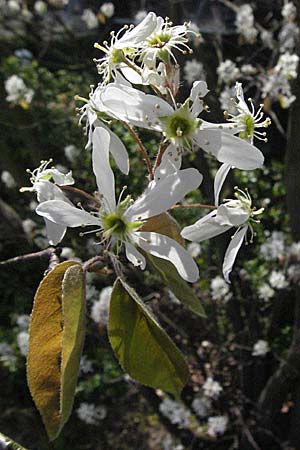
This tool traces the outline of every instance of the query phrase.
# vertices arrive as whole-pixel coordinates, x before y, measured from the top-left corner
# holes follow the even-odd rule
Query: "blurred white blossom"
[[[26,356],[28,351],[29,335],[27,331],[20,331],[17,335],[17,344],[19,348],[22,355],[25,356]]]
[[[16,104],[23,100],[26,104],[30,104],[32,100],[34,93],[32,89],[27,88],[22,78],[17,75],[11,75],[5,82],[5,89],[8,95],[7,94],[6,101]]]
[[[265,241],[260,247],[260,252],[263,257],[266,261],[270,261],[274,260],[274,261],[284,256],[285,252],[285,236],[283,232],[279,231],[273,231],[272,233]]]
[[[281,13],[284,19],[290,21],[291,21],[295,20],[297,13],[297,9],[293,2],[287,2],[283,5]]]
[[[42,15],[46,14],[48,7],[47,9],[47,5],[44,1],[40,0],[39,0],[34,3],[34,9],[36,13],[42,16]]]
[[[227,428],[228,423],[228,419],[227,416],[213,416],[208,418],[208,428],[207,432],[210,436],[215,437],[218,435],[223,435],[225,432]]]
[[[75,161],[81,152],[79,148],[78,148],[74,145],[70,144],[72,145],[68,145],[64,148],[64,152],[67,159],[71,162],[75,162]]]
[[[112,292],[112,286],[108,286],[104,288],[103,288],[99,296],[99,300],[95,301],[92,306],[91,313],[91,317],[94,322],[106,325],[108,321],[109,310],[110,300]]]
[[[159,409],[162,414],[169,419],[172,424],[176,425],[180,428],[184,428],[188,426],[190,421],[190,417],[191,415],[189,411],[181,404],[166,397],[159,405]]]
[[[221,300],[225,301],[229,300],[232,296],[232,293],[230,292],[230,288],[229,286],[224,279],[220,276],[216,276],[216,277],[212,279],[210,289],[211,287],[211,295],[213,300]]]
[[[209,410],[211,407],[211,403],[210,399],[203,397],[196,397],[191,404],[192,408],[198,417],[203,418],[208,416]]]
[[[217,73],[220,81],[226,83],[224,84],[228,84],[234,82],[238,79],[240,75],[240,71],[236,65],[232,60],[226,59],[226,60],[220,63],[217,69]]]
[[[1,180],[6,187],[10,189],[16,187],[16,182],[14,178],[10,172],[6,170],[3,170],[1,174]]]
[[[252,354],[254,356],[265,356],[270,350],[268,342],[264,340],[259,340],[254,344]]]
[[[275,293],[274,289],[267,283],[263,283],[258,289],[258,295],[262,300],[267,301],[273,297]]]
[[[201,253],[201,245],[199,243],[195,242],[192,242],[187,245],[187,250],[189,253],[193,258],[197,258]]]
[[[97,17],[94,13],[90,8],[86,8],[88,9],[84,9],[82,14],[81,17],[82,20],[86,25],[88,29],[92,29],[97,28],[99,22]]]
[[[236,17],[235,23],[237,28],[238,33],[242,35],[245,38],[246,42],[253,44],[255,42],[258,32],[255,26],[254,20],[253,9],[250,4],[245,4],[240,6],[237,12]]]
[[[288,283],[285,276],[283,272],[273,270],[270,275],[269,278],[269,282],[271,286],[275,289],[283,289],[287,287],[288,285]]]
[[[77,414],[80,420],[84,422],[89,425],[96,425],[107,416],[107,410],[105,406],[104,405],[98,406],[94,405],[96,404],[82,402],[76,411]]]
[[[100,10],[101,13],[108,18],[110,18],[114,15],[115,7],[113,3],[111,2],[106,2],[101,5]]]
[[[88,359],[86,355],[83,355],[80,360],[80,373],[85,374],[93,372],[93,362]]]
[[[204,393],[207,397],[217,399],[222,391],[223,391],[223,389],[219,382],[214,380],[212,377],[208,377],[203,385],[203,389]]]
[[[206,77],[203,65],[203,64],[194,58],[191,60],[186,61],[185,65],[184,66],[184,78],[190,86],[194,81],[196,81],[200,80],[205,81]]]

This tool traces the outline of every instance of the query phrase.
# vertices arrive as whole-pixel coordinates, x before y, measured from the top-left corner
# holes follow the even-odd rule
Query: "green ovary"
[[[253,117],[250,115],[246,115],[243,121],[244,126],[245,124],[245,130],[239,134],[242,139],[246,139],[253,136],[255,128],[255,123]]]
[[[103,224],[105,231],[104,235],[105,234],[108,236],[115,235],[119,237],[123,237],[128,229],[128,225],[127,223],[120,214],[116,213],[109,213],[102,218]]]
[[[173,141],[184,140],[189,140],[196,129],[198,125],[198,119],[192,119],[189,114],[185,107],[183,107],[177,111],[172,115],[161,119],[165,127],[165,131],[166,137]]]
[[[148,45],[151,47],[157,48],[161,48],[167,43],[168,43],[171,37],[170,34],[166,33],[162,33],[160,34],[154,34],[154,36],[148,39]]]

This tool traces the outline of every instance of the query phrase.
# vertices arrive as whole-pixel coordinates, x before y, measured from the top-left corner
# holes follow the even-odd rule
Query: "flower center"
[[[158,34],[155,33],[153,36],[148,39],[148,43],[149,47],[157,48],[160,49],[164,47],[170,40],[171,38],[171,34],[166,32]]]
[[[111,63],[116,65],[121,63],[124,59],[124,54],[122,49],[117,48],[113,48],[111,52],[111,54],[110,59]]]
[[[253,117],[249,114],[250,115],[245,115],[243,118],[243,122],[245,126],[245,129],[240,133],[240,137],[243,139],[245,139],[253,137],[255,129],[255,122]]]
[[[114,213],[109,213],[103,216],[102,220],[103,226],[105,230],[104,234],[107,237],[111,236],[112,234],[117,236],[118,237],[124,237],[125,234],[128,229],[128,225],[121,214],[117,212],[112,212]]]
[[[189,142],[194,132],[197,128],[200,120],[191,118],[188,109],[188,105],[184,105],[173,114],[166,117],[160,118],[164,127],[164,131],[167,138],[174,142],[180,142],[184,141],[185,145]]]

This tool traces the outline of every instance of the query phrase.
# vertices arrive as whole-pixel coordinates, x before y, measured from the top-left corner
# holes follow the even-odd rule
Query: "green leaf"
[[[150,262],[153,268],[159,273],[162,278],[164,282],[178,299],[187,307],[193,312],[198,315],[202,317],[207,317],[203,307],[201,303],[189,285],[181,278],[173,264],[168,261],[154,256],[149,254],[144,253]]]
[[[130,376],[143,384],[169,392],[178,396],[186,383],[189,375],[188,368],[182,354],[168,336],[134,290],[127,285],[123,280],[117,279],[114,285],[110,305],[110,309],[108,331],[110,343],[122,367]]]
[[[66,261],[56,266],[41,282],[36,293],[31,318],[29,332],[29,347],[27,361],[27,373],[28,385],[35,404],[41,415],[50,440],[56,439],[69,416],[72,408],[75,390],[84,338],[84,274],[80,264],[73,261]]]

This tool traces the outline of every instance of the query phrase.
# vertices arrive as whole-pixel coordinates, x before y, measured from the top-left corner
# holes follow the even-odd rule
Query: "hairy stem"
[[[143,156],[146,163],[150,179],[153,179],[153,170],[151,162],[146,149],[141,141],[139,137],[135,132],[131,126],[126,122],[125,121],[121,121],[126,128],[127,128],[129,132],[136,142]]]

